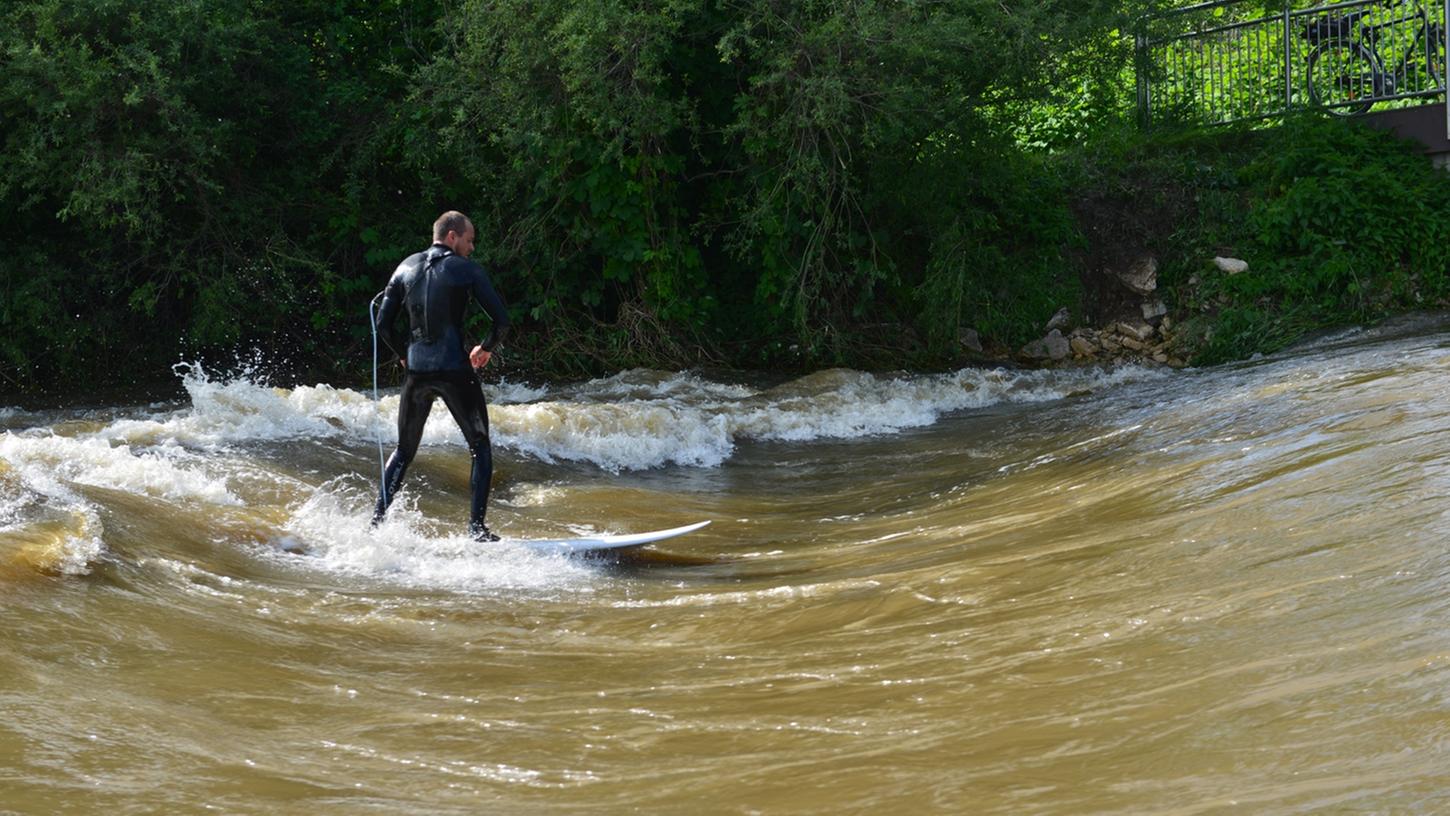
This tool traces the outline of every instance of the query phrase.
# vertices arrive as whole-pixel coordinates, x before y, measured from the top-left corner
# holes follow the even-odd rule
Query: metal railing
[[[1142,21],[1136,36],[1138,109],[1144,124],[1171,121],[1223,123],[1281,115],[1294,110],[1317,108],[1339,115],[1361,114],[1376,105],[1439,95],[1445,92],[1445,32],[1450,13],[1450,0],[1358,0],[1316,5],[1290,2],[1277,9],[1263,0],[1215,0],[1157,14]]]

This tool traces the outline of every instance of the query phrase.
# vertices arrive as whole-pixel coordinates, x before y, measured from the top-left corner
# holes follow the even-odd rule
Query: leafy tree
[[[953,359],[959,328],[972,325],[1003,343],[1020,343],[1054,310],[1079,298],[1076,263],[1083,239],[1073,205],[1085,176],[1074,156],[1131,115],[1132,19],[1150,0],[600,0],[591,4],[559,0],[184,0],[165,6],[115,0],[14,0],[0,9],[0,180],[0,276],[0,372],[14,388],[33,389],[81,367],[96,347],[131,351],[131,365],[95,374],[115,380],[140,367],[160,373],[177,352],[259,345],[344,377],[367,364],[364,304],[404,255],[423,246],[431,219],[448,207],[469,212],[480,229],[479,253],[510,300],[521,331],[509,353],[542,374],[718,360],[739,365],[932,364]],[[1327,186],[1257,215],[1262,236],[1336,193]]]
[[[182,343],[201,348],[298,333],[297,326],[330,324],[328,291],[352,300],[356,292],[335,286],[340,270],[337,232],[359,223],[357,187],[343,184],[346,174],[360,175],[348,155],[351,144],[365,141],[379,107],[371,93],[400,86],[381,62],[398,55],[375,47],[394,36],[390,18],[420,4],[266,3],[243,0],[186,0],[171,4],[138,4],[113,0],[29,0],[7,4],[0,14],[0,205],[10,216],[0,227],[7,252],[0,256],[0,313],[15,330],[2,348],[12,382],[29,388],[84,366],[100,348],[126,350],[132,365],[91,375],[97,379],[165,366]],[[361,24],[351,13],[366,9],[369,19]]]

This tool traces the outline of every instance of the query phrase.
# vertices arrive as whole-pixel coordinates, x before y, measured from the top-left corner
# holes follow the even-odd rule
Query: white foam
[[[499,445],[551,462],[561,459],[588,462],[611,471],[645,469],[667,465],[718,466],[735,450],[730,418],[717,410],[675,404],[637,401],[613,404],[569,403],[552,402],[498,410],[492,420],[495,439]]]
[[[99,560],[105,552],[103,540],[103,526],[95,509],[78,501],[71,511],[71,518],[75,524],[74,531],[67,534],[61,545],[59,557],[51,567],[64,575],[88,575],[92,564]]]
[[[245,441],[329,437],[373,428],[378,419],[376,407],[369,397],[355,391],[322,385],[286,389],[268,387],[243,379],[212,381],[199,365],[184,366],[183,384],[191,400],[191,409],[149,419],[117,421],[104,432],[107,438],[141,444],[172,442],[194,446],[212,446]]]
[[[286,389],[266,386],[246,379],[213,380],[198,363],[177,366],[192,405],[189,409],[148,418],[116,421],[100,434],[106,438],[133,444],[149,445],[170,442],[193,447],[213,447],[251,441],[277,441],[341,437],[370,441],[381,435],[385,444],[395,444],[399,396],[391,392],[375,403],[370,394],[323,384]],[[497,405],[531,402],[547,393],[546,389],[520,384],[506,383],[487,389],[489,401]],[[446,421],[430,421],[425,444],[445,444],[461,440],[461,434]],[[446,418],[448,409],[439,401],[433,411]]]
[[[0,430],[20,430],[37,424],[42,421],[43,414],[27,411],[18,407],[0,407]]]
[[[493,405],[519,404],[532,402],[542,399],[550,393],[549,388],[540,386],[532,386],[522,383],[514,383],[506,380],[502,380],[497,383],[483,386],[488,400]]]
[[[237,505],[242,504],[227,488],[225,479],[207,472],[203,462],[180,448],[165,446],[139,452],[124,444],[116,445],[102,436],[76,437],[5,432],[0,434],[0,457],[18,472],[26,483],[48,494],[64,489],[65,482],[90,485],[172,500],[197,500],[214,504]]]
[[[63,484],[39,474],[10,466],[0,459],[0,534],[13,533],[23,539],[39,524],[51,528],[47,536],[53,536],[59,527],[60,537],[55,546],[46,548],[43,566],[67,575],[83,575],[89,572],[91,564],[102,556],[105,550],[102,539],[103,527],[96,510]]]
[[[948,413],[1006,402],[1023,403],[1060,399],[1068,394],[1166,375],[1160,371],[1136,367],[1019,372],[968,369],[945,375],[886,377],[845,370],[821,372],[745,398],[721,400],[715,388],[690,390],[688,378],[648,384],[600,381],[583,390],[593,397],[606,392],[646,388],[645,398],[609,403],[559,401],[497,410],[491,414],[500,445],[550,461],[558,459],[587,462],[609,470],[638,470],[670,465],[716,466],[728,459],[740,440],[803,442],[876,436],[929,425]],[[449,423],[439,423],[437,442],[459,437]]]
[[[692,372],[666,372],[647,369],[631,369],[609,377],[586,382],[578,388],[579,396],[599,400],[625,400],[640,401],[673,397],[731,399],[745,399],[759,392],[755,389],[741,385],[711,382]]]
[[[372,497],[354,496],[334,483],[322,487],[292,513],[284,529],[291,540],[274,542],[284,562],[350,576],[359,576],[406,586],[471,591],[495,589],[568,588],[587,591],[595,574],[586,565],[563,558],[542,555],[507,541],[480,544],[463,535],[437,534],[417,511],[407,506],[404,497],[390,509],[388,520],[377,528],[369,527],[370,514],[364,506]],[[282,549],[301,550],[302,556],[281,554]]]
[[[885,376],[845,370],[823,371],[768,389],[712,382],[695,374],[635,370],[572,387],[552,389],[507,383],[486,388],[495,445],[546,461],[578,461],[614,471],[647,469],[672,465],[715,467],[728,460],[741,441],[806,441],[874,436],[932,424],[948,413],[1003,403],[1037,402],[1167,374],[1155,369],[1122,367],[1019,372],[967,369],[949,374]],[[371,445],[380,436],[385,446],[395,445],[399,396],[393,392],[374,402],[368,393],[322,385],[282,389],[245,380],[215,381],[198,366],[182,368],[192,404],[189,410],[113,423],[98,435],[124,444],[211,447],[252,441],[339,438]],[[424,431],[424,445],[458,445],[463,438],[439,400]]]

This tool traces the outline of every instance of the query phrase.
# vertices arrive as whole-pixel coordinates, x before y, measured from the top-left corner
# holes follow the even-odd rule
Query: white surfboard
[[[560,539],[518,539],[513,541],[539,552],[562,554],[577,554],[594,552],[623,550],[687,534],[698,530],[710,524],[708,520],[692,524],[663,530],[641,533]]]

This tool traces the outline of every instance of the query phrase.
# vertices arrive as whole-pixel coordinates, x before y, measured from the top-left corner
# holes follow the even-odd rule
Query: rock
[[[1046,325],[1044,330],[1049,332],[1064,329],[1068,326],[1071,320],[1071,314],[1069,308],[1063,307],[1056,312]]]
[[[967,328],[959,331],[959,344],[966,349],[978,354],[982,354],[984,350],[978,330]]]
[[[1159,321],[1167,315],[1168,309],[1161,299],[1153,298],[1142,303],[1141,308],[1143,319],[1151,324]]]
[[[1134,351],[1140,352],[1147,348],[1145,344],[1130,336],[1123,336],[1118,339],[1122,346]]]
[[[1160,352],[1152,355],[1152,359],[1157,362],[1161,364],[1167,364],[1169,357],[1164,353]]]
[[[1110,353],[1114,353],[1120,351],[1122,347],[1121,344],[1108,335],[1101,338],[1101,345],[1104,351]]]
[[[1100,350],[1098,345],[1084,336],[1075,336],[1070,339],[1069,344],[1072,351],[1075,355],[1082,357],[1094,357]]]
[[[1145,255],[1125,271],[1119,272],[1117,276],[1120,282],[1130,290],[1140,295],[1148,295],[1156,290],[1156,279],[1158,268],[1158,264],[1155,257],[1151,255]]]
[[[1248,263],[1240,259],[1223,257],[1214,257],[1212,263],[1221,271],[1229,275],[1237,275],[1248,270]]]
[[[1069,343],[1058,330],[1054,329],[1046,337],[1029,343],[1022,348],[1021,355],[1028,359],[1041,362],[1049,360],[1058,361],[1067,357],[1070,352]]]
[[[1159,325],[1160,332],[1165,334],[1165,335],[1173,330],[1174,324],[1171,318],[1165,315]]]
[[[1057,361],[1064,359],[1069,355],[1071,351],[1069,342],[1061,333],[1058,329],[1052,329],[1044,340],[1049,356],[1052,360]]]
[[[1154,334],[1154,327],[1142,321],[1124,322],[1116,323],[1114,328],[1116,332],[1124,337],[1131,338],[1140,342],[1148,340]]]

